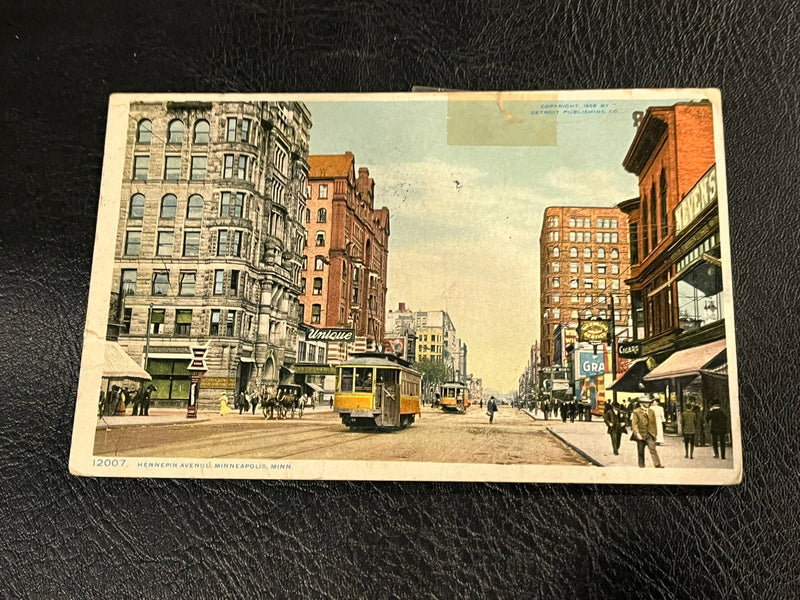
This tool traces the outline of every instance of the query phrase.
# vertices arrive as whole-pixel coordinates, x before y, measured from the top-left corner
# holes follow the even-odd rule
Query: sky
[[[310,154],[355,154],[356,168],[367,167],[375,183],[375,208],[386,206],[391,211],[386,311],[405,303],[409,310],[447,310],[459,336],[468,346],[468,373],[483,379],[484,386],[507,392],[514,391],[530,357],[530,347],[539,337],[539,236],[546,206],[611,206],[637,195],[637,178],[621,166],[636,131],[631,113],[656,105],[672,104],[677,100],[629,99],[576,101],[569,100],[517,101],[498,99],[481,102],[434,99],[398,101],[396,96],[390,100],[306,102],[312,116]]]

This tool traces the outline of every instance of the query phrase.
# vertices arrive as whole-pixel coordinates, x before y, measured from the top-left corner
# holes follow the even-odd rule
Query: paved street
[[[547,431],[547,424],[533,419],[525,413],[503,405],[490,426],[485,411],[474,405],[463,415],[442,412],[426,406],[414,424],[405,430],[393,432],[350,431],[342,425],[337,415],[328,409],[306,410],[303,419],[267,420],[258,415],[232,413],[223,417],[213,412],[201,412],[197,421],[185,420],[185,411],[152,410],[150,417],[111,417],[98,423],[94,449],[97,456],[282,459],[416,461],[500,464],[587,465],[591,463]]]

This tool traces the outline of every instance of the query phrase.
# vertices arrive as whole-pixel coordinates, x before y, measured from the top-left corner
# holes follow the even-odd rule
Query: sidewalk
[[[96,429],[105,429],[125,427],[171,425],[185,424],[189,425],[198,423],[221,420],[230,422],[255,420],[260,421],[264,420],[263,412],[258,408],[254,414],[250,412],[239,414],[238,410],[233,410],[224,417],[220,415],[219,410],[199,410],[196,418],[186,419],[187,409],[163,408],[151,408],[149,416],[133,416],[129,414],[122,416],[112,416],[98,417]],[[314,410],[307,406],[303,416],[310,416],[314,414],[331,413],[332,409],[327,406],[323,408],[318,406]]]
[[[530,411],[524,411],[540,423],[546,423],[548,431],[585,457],[597,466],[608,467],[638,467],[637,443],[630,441],[631,433],[628,427],[628,434],[623,434],[620,445],[619,455],[614,455],[611,446],[611,441],[601,417],[595,417],[589,422],[562,423],[561,418],[544,421],[541,412],[532,415]],[[726,460],[714,458],[713,448],[709,445],[694,448],[694,459],[684,458],[684,446],[682,437],[666,434],[663,445],[657,447],[657,451],[662,464],[666,468],[733,468],[732,448],[726,447]],[[653,468],[650,452],[645,449],[645,468]]]

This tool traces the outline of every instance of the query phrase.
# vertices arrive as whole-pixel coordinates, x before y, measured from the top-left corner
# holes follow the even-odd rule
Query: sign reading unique
[[[703,176],[678,204],[674,210],[675,229],[676,233],[687,227],[705,208],[718,199],[717,195],[718,194],[715,164]]]
[[[310,328],[306,334],[306,339],[310,341],[350,342],[355,341],[355,329],[350,329],[332,328],[316,329]]]
[[[582,342],[588,342],[598,344],[609,341],[610,327],[610,321],[606,320],[583,320],[579,319],[578,324],[578,340]]]
[[[618,356],[621,358],[637,358],[641,356],[641,342],[627,341],[620,341],[618,344]]]

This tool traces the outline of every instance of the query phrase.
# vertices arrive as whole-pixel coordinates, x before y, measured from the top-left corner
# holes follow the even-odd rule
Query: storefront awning
[[[305,386],[307,386],[316,392],[324,392],[324,389],[318,385],[313,383],[306,382]]]
[[[677,379],[699,375],[701,369],[725,351],[727,342],[723,339],[708,344],[679,351],[673,354],[644,377],[644,381],[655,381],[669,379]]]
[[[129,379],[150,380],[153,378],[140,365],[133,360],[117,342],[110,341],[106,341],[104,358],[103,377],[111,379]]]
[[[647,365],[648,357],[643,357],[630,362],[628,370],[617,379],[610,385],[606,389],[619,392],[640,393],[648,390],[646,385],[643,381],[644,376],[648,374],[649,370]]]

